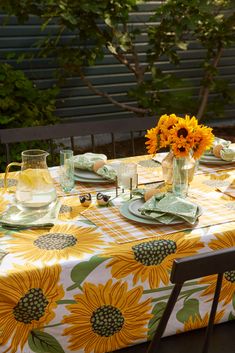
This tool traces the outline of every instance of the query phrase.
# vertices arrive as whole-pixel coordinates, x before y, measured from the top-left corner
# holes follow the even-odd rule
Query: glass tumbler
[[[71,150],[61,150],[60,153],[60,183],[61,187],[64,192],[70,192],[73,188],[75,183],[74,176],[74,166],[73,151]]]
[[[134,163],[120,163],[119,167],[118,165],[117,176],[118,182],[118,186],[125,190],[126,189],[131,190],[137,187],[138,181],[137,169],[137,165]]]

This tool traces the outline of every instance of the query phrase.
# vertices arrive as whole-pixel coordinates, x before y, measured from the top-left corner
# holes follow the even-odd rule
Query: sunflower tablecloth
[[[0,228],[0,353],[10,352],[37,353],[55,353],[90,352],[103,353],[139,343],[150,339],[158,323],[172,288],[169,278],[173,259],[181,257],[235,246],[235,200],[233,196],[223,193],[224,189],[228,190],[235,177],[235,169],[228,165],[219,170],[214,167],[202,167],[190,187],[190,198],[203,207],[203,214],[198,227],[186,227],[178,229],[173,226],[146,226],[123,219],[117,208],[129,196],[125,194],[116,199],[114,185],[85,184],[77,183],[72,195],[67,196],[61,192],[58,182],[58,168],[51,168],[52,175],[55,179],[61,203],[59,218],[55,225],[50,229],[12,231]],[[165,333],[169,335],[201,327],[206,325],[216,279],[214,275],[185,283]],[[216,323],[235,319],[235,262],[234,271],[226,272],[223,281],[223,285],[216,317]],[[142,183],[161,180],[160,168],[146,156],[128,158],[138,163],[138,171]],[[96,191],[102,191],[114,197],[110,207],[98,207],[95,202]],[[94,200],[92,206],[87,210],[79,204],[78,193],[91,192]],[[12,194],[8,194],[0,187],[0,212],[3,212],[12,201]],[[17,173],[11,173],[10,184],[13,192],[16,184]]]

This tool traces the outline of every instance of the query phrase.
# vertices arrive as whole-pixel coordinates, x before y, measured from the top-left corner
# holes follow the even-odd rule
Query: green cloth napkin
[[[232,161],[234,160],[235,162],[235,149],[233,148],[224,148],[220,151],[220,155],[223,160],[228,161]]]
[[[74,167],[79,169],[88,170],[93,170],[93,166],[96,161],[101,161],[99,160],[106,161],[107,159],[106,155],[93,153],[88,152],[83,154],[74,156]]]
[[[220,137],[215,137],[212,145],[211,148],[204,153],[206,155],[214,155],[213,152],[213,147],[215,147],[217,145],[222,145],[224,149],[225,148],[228,148],[230,146],[231,142],[231,141],[219,138]]]
[[[199,213],[199,206],[186,199],[182,199],[178,197],[171,193],[160,193],[155,195],[146,202],[140,209],[141,214],[148,216],[162,223],[167,224],[173,223],[176,221],[183,220],[191,224],[195,223],[198,217]]]
[[[231,141],[223,139],[216,137],[215,138],[213,142],[213,146],[220,144],[221,145],[225,148],[229,147],[231,143]]]
[[[117,174],[117,173],[114,168],[110,165],[106,165],[102,166],[102,167],[98,169],[96,173],[101,176],[105,178],[110,180],[115,181]]]
[[[22,209],[17,206],[17,204],[11,205],[4,213],[0,215],[0,223],[6,223],[10,226],[19,226],[40,225],[51,223],[53,224],[57,219],[58,217],[61,206],[59,199],[56,202],[50,205],[50,207],[44,209],[44,208],[35,209],[31,208],[26,209]]]

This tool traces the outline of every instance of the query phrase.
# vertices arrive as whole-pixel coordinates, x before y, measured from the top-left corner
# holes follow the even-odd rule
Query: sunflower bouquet
[[[212,129],[204,125],[200,125],[195,117],[191,117],[187,115],[183,118],[179,117],[174,114],[169,115],[165,114],[160,117],[157,126],[147,131],[146,138],[148,139],[145,143],[149,154],[156,154],[157,151],[162,148],[170,147],[175,157],[186,157],[191,154],[196,159],[200,158],[204,151],[211,147],[214,137],[212,133]]]

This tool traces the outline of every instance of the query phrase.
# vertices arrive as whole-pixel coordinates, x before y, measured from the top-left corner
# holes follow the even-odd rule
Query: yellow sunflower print
[[[6,246],[9,252],[28,261],[35,261],[39,260],[46,262],[53,260],[67,259],[70,257],[83,258],[85,253],[89,254],[102,247],[105,243],[102,239],[102,234],[93,227],[80,227],[70,224],[54,225],[50,230],[26,230],[13,234],[12,239],[6,241]]]
[[[15,191],[16,189],[16,184],[17,186],[19,172],[18,171],[16,172],[11,172],[8,174],[7,183],[7,189],[10,191]],[[0,177],[0,189],[5,190],[4,185],[4,174],[1,174]]]
[[[60,300],[65,295],[62,286],[58,284],[60,277],[61,268],[57,265],[49,268],[38,269],[25,266],[19,267],[18,265],[16,272],[11,272],[5,277],[0,277],[0,316],[1,338],[1,343],[4,347],[8,343],[8,347],[2,353],[8,352],[15,353],[20,345],[22,352],[31,330],[42,328],[50,322],[55,317],[54,310],[57,306],[56,301]],[[34,307],[37,302],[37,308]],[[38,306],[40,302],[40,308]]]
[[[7,207],[8,206],[10,202],[9,201],[4,199],[3,197],[4,193],[0,191],[0,213],[4,213],[2,212],[6,211]]]
[[[192,330],[199,329],[203,327],[207,327],[208,325],[209,319],[209,315],[210,314],[206,313],[203,318],[199,315],[190,316],[187,321],[184,322],[184,328],[183,332],[189,331]],[[224,314],[224,310],[221,311],[216,313],[215,319],[214,323],[219,323],[221,320]],[[183,331],[179,330],[178,329],[177,333],[181,333]]]
[[[223,278],[221,291],[219,301],[223,301],[224,306],[231,302],[235,293],[235,265],[234,270],[225,272]],[[234,232],[226,231],[222,234],[217,234],[215,239],[208,244],[211,249],[215,250],[219,250],[224,248],[235,247],[235,241]],[[214,292],[216,287],[217,275],[212,275],[204,278],[200,280],[200,284],[201,283],[210,285],[201,293],[205,296],[208,295],[212,296],[209,300],[213,299]]]
[[[200,241],[200,236],[189,237],[191,235],[182,233],[174,234],[158,237],[153,240],[131,243],[124,244],[123,243],[121,253],[117,245],[105,251],[105,256],[110,256],[112,257],[111,261],[107,264],[107,267],[111,267],[111,272],[113,277],[119,279],[123,278],[129,275],[133,275],[133,282],[134,286],[139,280],[143,282],[148,280],[150,288],[158,288],[161,281],[166,286],[169,282],[169,273],[171,269],[173,260],[178,258],[195,254],[204,246]]]
[[[61,201],[61,206],[58,218],[63,221],[70,220],[72,220],[78,217],[79,217],[81,212],[84,211],[84,208],[80,203],[78,196],[74,196],[70,197],[65,197],[60,199]]]
[[[83,293],[75,295],[76,304],[68,305],[67,308],[71,313],[69,316],[65,316],[63,322],[71,326],[65,329],[63,335],[70,335],[69,342],[69,349],[73,351],[83,349],[85,353],[100,353],[109,352],[127,346],[140,339],[146,338],[147,329],[146,326],[149,320],[153,316],[150,314],[151,306],[151,299],[140,302],[143,292],[143,288],[139,286],[129,290],[126,282],[123,283],[119,281],[113,284],[111,279],[105,285],[101,284],[97,285],[90,283],[85,283],[83,287]]]

